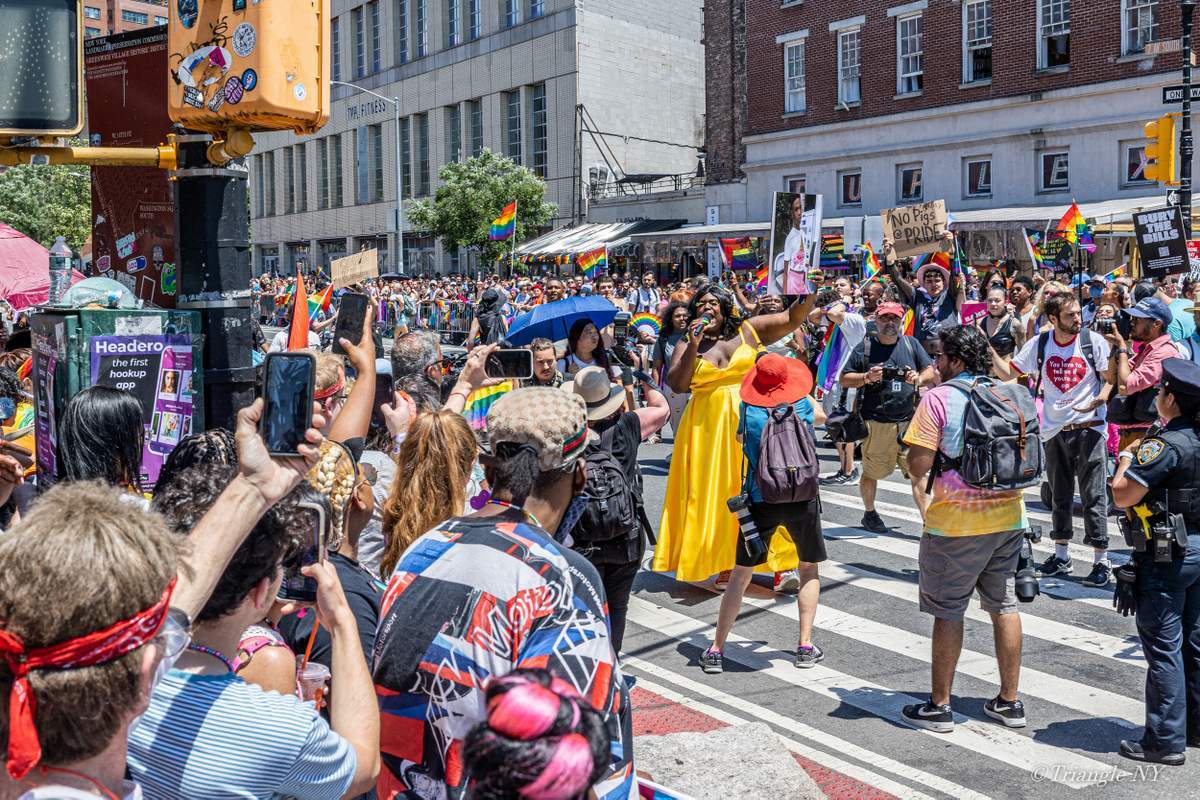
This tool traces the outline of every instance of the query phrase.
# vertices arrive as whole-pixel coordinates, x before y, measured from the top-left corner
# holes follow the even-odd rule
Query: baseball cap
[[[876,317],[886,315],[892,315],[903,319],[905,312],[904,306],[896,302],[885,302],[879,304],[876,309]]]
[[[564,469],[572,465],[582,456],[587,445],[597,440],[599,436],[587,427],[587,404],[582,396],[553,387],[529,387],[507,393],[493,404],[487,414],[488,452],[493,453],[498,445],[506,443],[530,446],[536,450],[541,471],[548,472]]]
[[[1168,306],[1156,297],[1151,296],[1140,301],[1126,312],[1131,316],[1149,319],[1156,319],[1162,322],[1164,327],[1170,324],[1173,319],[1172,314]]]

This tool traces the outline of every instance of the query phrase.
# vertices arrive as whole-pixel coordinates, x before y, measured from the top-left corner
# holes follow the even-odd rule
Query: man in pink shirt
[[[1129,401],[1137,408],[1148,409],[1147,414],[1155,416],[1153,400],[1147,403],[1133,396],[1149,391],[1152,395],[1162,379],[1162,363],[1165,359],[1178,357],[1178,351],[1166,330],[1172,320],[1170,308],[1161,300],[1154,296],[1143,299],[1127,312],[1132,318],[1131,339],[1142,343],[1136,355],[1132,355],[1128,343],[1115,327],[1104,336],[1112,346],[1108,380],[1116,386],[1120,396],[1133,398]],[[1143,436],[1153,419],[1140,419],[1136,422],[1119,424],[1120,449],[1125,449],[1129,443]]]

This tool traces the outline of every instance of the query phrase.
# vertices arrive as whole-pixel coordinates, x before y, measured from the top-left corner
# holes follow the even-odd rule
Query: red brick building
[[[85,35],[89,37],[106,35],[166,24],[168,15],[167,0],[83,0],[83,7]]]

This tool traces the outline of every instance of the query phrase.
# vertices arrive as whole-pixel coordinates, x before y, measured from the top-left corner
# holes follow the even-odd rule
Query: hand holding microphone
[[[689,338],[694,340],[699,338],[703,332],[713,321],[711,317],[707,314],[702,314],[691,327],[689,331]]]

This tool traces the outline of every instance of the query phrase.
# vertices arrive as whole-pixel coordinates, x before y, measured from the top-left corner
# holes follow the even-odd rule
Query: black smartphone
[[[353,343],[358,343],[362,337],[362,331],[370,298],[365,294],[346,292],[340,298],[331,351],[336,354],[346,354],[340,343],[340,339],[344,338]]]
[[[301,501],[297,503],[298,512],[306,519],[304,539],[299,550],[285,563],[283,578],[277,594],[278,599],[313,603],[316,599],[318,586],[316,579],[301,574],[301,568],[324,560],[326,541],[325,533],[327,521],[324,507],[316,503]]]
[[[394,390],[394,381],[392,375],[384,374],[376,374],[375,391],[371,421],[372,425],[384,426],[386,422],[380,408],[385,404],[391,404],[394,400],[393,394]]]
[[[629,325],[632,315],[628,312],[619,312],[614,319],[613,325],[614,327],[613,335],[614,341],[619,342],[627,338],[629,330]]]
[[[271,455],[299,457],[297,447],[305,441],[305,432],[311,425],[316,363],[315,356],[308,352],[280,352],[268,354],[265,359],[263,387],[264,409],[260,425],[260,432]]]
[[[486,375],[490,378],[532,379],[533,375],[533,367],[532,350],[522,349],[498,349],[488,357],[485,367]]]

